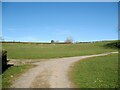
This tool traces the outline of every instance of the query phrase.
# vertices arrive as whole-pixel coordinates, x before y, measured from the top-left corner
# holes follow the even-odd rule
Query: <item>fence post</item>
[[[2,72],[4,72],[6,70],[7,66],[7,51],[6,50],[2,50]]]

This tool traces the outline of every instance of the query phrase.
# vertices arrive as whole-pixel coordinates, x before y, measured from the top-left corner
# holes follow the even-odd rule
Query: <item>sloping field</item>
[[[103,46],[109,42],[97,42],[95,43],[88,43],[72,44],[32,44],[16,43],[3,43],[2,46],[4,50],[5,48],[8,52],[8,58],[13,59],[37,59],[52,58],[69,57],[74,56],[78,56],[87,55],[96,54],[108,52],[112,52],[117,51],[117,49],[107,48]]]

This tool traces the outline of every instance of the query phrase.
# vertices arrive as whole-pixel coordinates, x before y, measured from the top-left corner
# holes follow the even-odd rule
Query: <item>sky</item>
[[[2,2],[119,2],[119,0],[2,0]]]
[[[19,41],[40,42],[49,42],[52,40],[65,41],[67,37],[72,37],[74,41],[94,41],[109,40],[113,40],[118,39],[118,3],[116,2],[3,2],[2,5],[2,37],[7,41]]]

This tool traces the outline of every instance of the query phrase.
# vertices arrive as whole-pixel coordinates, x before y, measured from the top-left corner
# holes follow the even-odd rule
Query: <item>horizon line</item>
[[[23,41],[11,40],[7,40],[3,41],[0,41],[1,42],[27,42],[40,43],[51,43],[51,39],[50,41]],[[118,39],[114,39],[112,40],[99,40],[87,41],[73,41],[74,43],[77,42],[96,42],[107,41],[111,41],[120,40]],[[55,40],[55,43],[64,43],[66,41],[60,41],[56,42]]]

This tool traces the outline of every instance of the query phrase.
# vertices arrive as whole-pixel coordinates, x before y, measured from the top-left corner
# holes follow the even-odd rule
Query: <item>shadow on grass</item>
[[[103,47],[107,48],[120,49],[120,40],[116,40],[118,41],[115,41],[108,43],[104,45],[103,46]]]
[[[7,65],[3,67],[2,65],[2,72],[0,74],[4,73],[6,70],[12,66],[14,66],[14,64],[7,64]],[[8,59],[7,62],[9,61]]]

